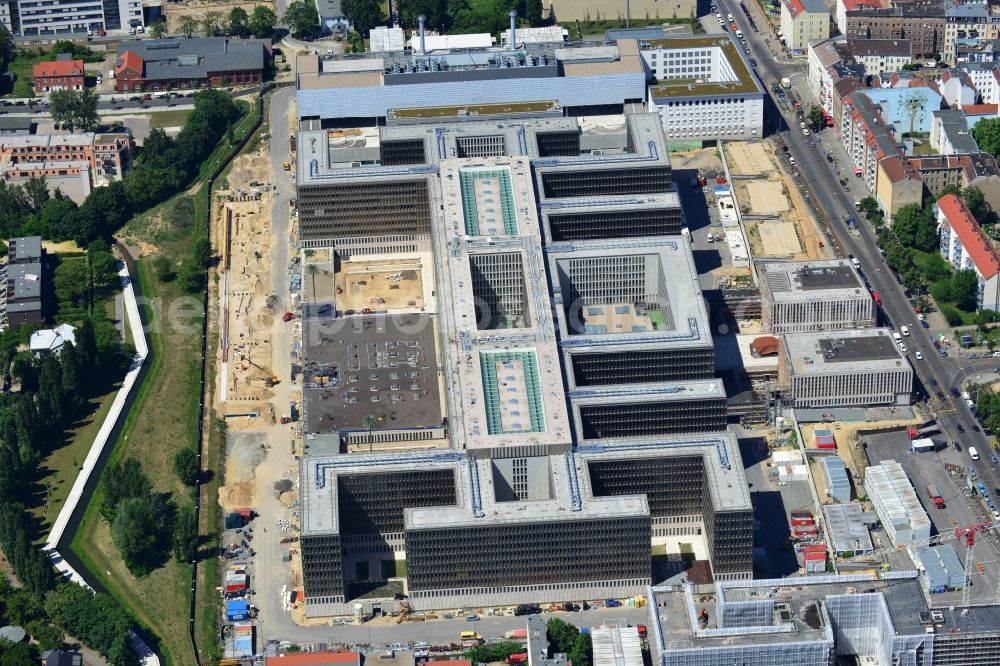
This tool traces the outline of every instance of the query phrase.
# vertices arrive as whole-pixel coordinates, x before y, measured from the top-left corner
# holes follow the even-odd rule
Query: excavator
[[[269,370],[252,361],[246,354],[240,354],[242,360],[256,368],[262,373],[260,376],[263,380],[266,386],[270,388],[280,383],[280,379]]]

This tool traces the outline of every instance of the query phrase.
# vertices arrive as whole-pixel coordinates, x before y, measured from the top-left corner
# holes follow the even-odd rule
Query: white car
[[[712,233],[708,233],[707,235],[707,239],[706,239],[708,243],[714,243],[715,241],[714,237]]]
[[[909,353],[908,352],[908,349],[905,344],[900,343],[899,346],[901,352],[905,354]]]
[[[802,131],[803,135],[807,136],[810,135],[810,131],[806,128],[803,128]]]
[[[916,359],[919,360],[923,360],[923,356],[922,352],[918,351],[916,351],[915,354]]]

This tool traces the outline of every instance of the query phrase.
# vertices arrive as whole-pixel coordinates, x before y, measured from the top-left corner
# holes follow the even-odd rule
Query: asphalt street
[[[975,363],[975,371],[964,368],[954,345],[948,357],[941,357],[931,343],[929,335],[919,322],[901,286],[885,263],[877,246],[874,232],[868,223],[860,222],[853,234],[848,228],[846,218],[863,219],[852,203],[864,196],[856,191],[865,188],[861,180],[845,174],[855,189],[853,194],[845,191],[824,154],[821,142],[811,147],[818,135],[802,133],[791,110],[778,105],[771,92],[771,84],[787,76],[796,82],[796,92],[804,107],[816,102],[805,85],[801,65],[792,66],[776,62],[765,41],[770,35],[770,27],[757,18],[758,33],[752,32],[737,0],[716,0],[719,12],[733,14],[744,33],[757,64],[756,72],[766,90],[765,113],[772,126],[780,133],[796,163],[795,167],[828,217],[833,231],[845,251],[857,258],[873,289],[879,293],[883,304],[882,310],[898,330],[905,324],[912,333],[905,341],[917,379],[930,395],[932,413],[939,423],[947,440],[961,442],[965,452],[961,457],[961,465],[974,468],[989,487],[1000,487],[1000,476],[996,467],[990,464],[987,454],[991,451],[987,438],[978,429],[976,419],[962,399],[953,397],[949,391],[953,386],[961,390],[960,382],[970,374],[999,364],[981,360]],[[820,134],[829,144],[840,143],[833,129],[825,129]],[[973,461],[967,454],[968,446],[974,446],[983,454],[981,460]],[[930,383],[931,378],[935,379],[944,395],[943,401],[935,395],[937,391]],[[845,172],[851,172],[845,155],[840,151]],[[924,359],[916,360],[915,351],[920,351]]]

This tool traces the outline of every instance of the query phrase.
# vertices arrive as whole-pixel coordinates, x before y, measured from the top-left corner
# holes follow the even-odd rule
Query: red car
[[[289,311],[284,313],[282,317],[282,321],[287,322],[291,320],[294,316],[292,312]]]

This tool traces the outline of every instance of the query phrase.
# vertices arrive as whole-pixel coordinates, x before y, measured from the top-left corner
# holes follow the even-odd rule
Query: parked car
[[[933,386],[937,386],[938,384],[937,380],[933,377],[930,377],[929,379],[929,383]]]
[[[957,429],[960,433],[964,433],[966,432],[964,426],[960,425],[962,424],[957,424]]]
[[[956,441],[955,443],[954,441],[954,449],[959,452],[963,451],[960,443]]]
[[[539,605],[535,604],[522,604],[515,607],[514,616],[522,616],[542,613]]]
[[[950,392],[953,397],[960,397],[961,394],[959,390],[955,387],[950,387]]]

